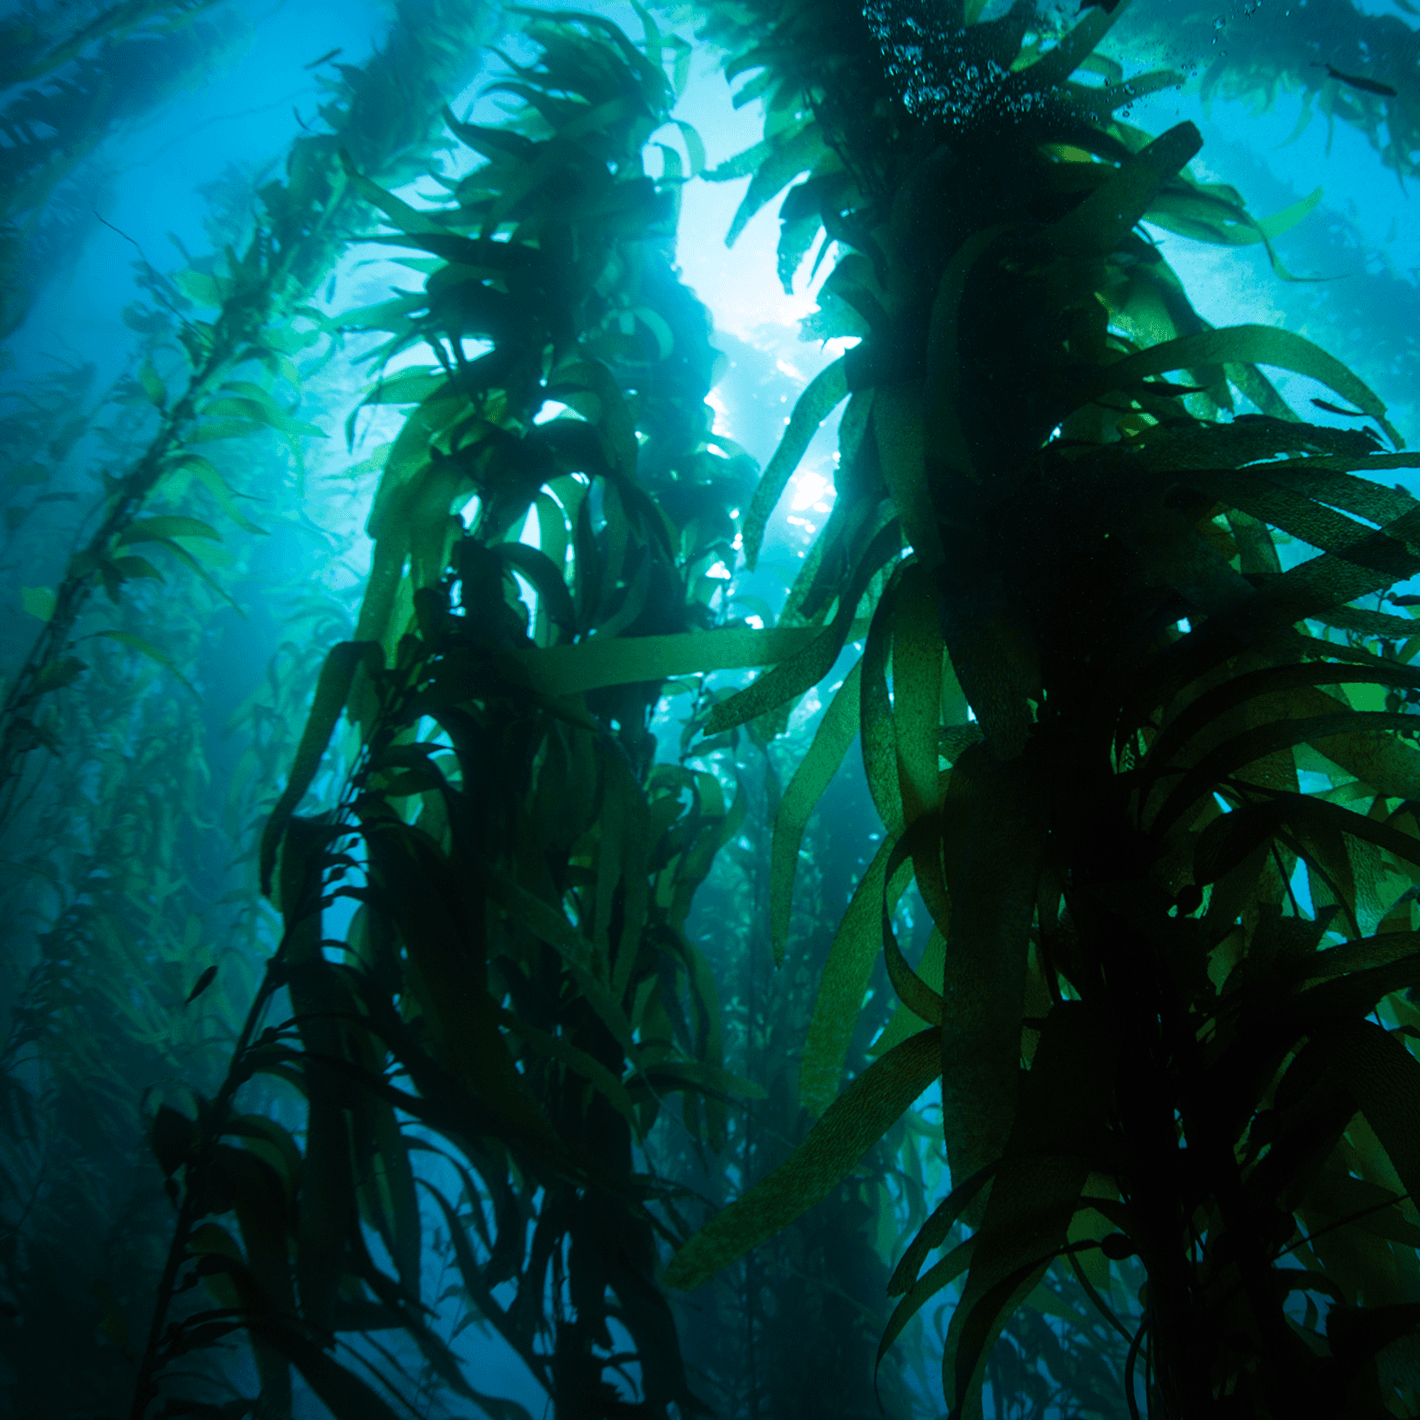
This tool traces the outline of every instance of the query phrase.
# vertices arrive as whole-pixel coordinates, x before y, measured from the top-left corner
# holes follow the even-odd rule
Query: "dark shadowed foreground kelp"
[[[1086,89],[1069,81],[1111,21],[1101,8],[1042,51],[1026,8],[972,27],[939,6],[927,45],[919,10],[762,5],[731,68],[774,96],[748,204],[809,173],[785,200],[784,241],[803,252],[820,221],[844,251],[826,287],[861,345],[812,385],[746,519],[749,556],[811,428],[846,395],[838,501],[789,605],[821,635],[711,716],[716,730],[772,712],[823,677],[863,611],[872,619],[862,664],[840,692],[780,812],[797,823],[857,732],[886,837],[826,967],[804,1065],[805,1099],[827,1112],[795,1156],[707,1226],[674,1260],[668,1280],[690,1287],[808,1208],[938,1076],[955,1190],[906,1248],[891,1289],[904,1298],[886,1334],[961,1275],[942,1373],[953,1413],[975,1412],[991,1343],[1052,1264],[1139,1260],[1148,1279],[1127,1329],[1129,1401],[1166,1416],[1414,1413],[1408,1343],[1420,1317],[1414,1254],[1420,1071],[1409,1049],[1420,941],[1412,931],[1420,763],[1404,701],[1419,684],[1409,617],[1353,605],[1420,569],[1420,504],[1380,479],[1416,459],[1383,452],[1376,436],[1299,424],[1255,367],[1265,363],[1315,376],[1395,439],[1372,392],[1324,352],[1280,329],[1208,329],[1136,222],[1218,205],[1183,174],[1200,142],[1189,124],[1152,139],[1109,116],[1129,88]],[[878,949],[917,1025],[829,1105],[869,966]],[[884,898],[911,872],[942,936],[936,955],[914,971],[895,944]],[[796,845],[774,855],[779,921],[787,911]],[[1284,572],[1271,529],[1321,552]],[[881,43],[880,70],[853,61]]]

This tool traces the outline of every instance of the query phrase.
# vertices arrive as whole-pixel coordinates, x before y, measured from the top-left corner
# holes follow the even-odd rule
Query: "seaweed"
[[[346,163],[351,185],[394,229],[367,239],[433,256],[421,293],[346,317],[347,327],[387,333],[372,359],[421,344],[437,363],[375,384],[370,400],[418,403],[388,453],[370,517],[375,562],[353,637],[329,651],[286,789],[265,828],[260,869],[285,921],[222,1088],[191,1117],[157,1114],[152,1141],[179,1200],[178,1220],[133,1403],[142,1415],[174,1361],[239,1329],[252,1340],[266,1407],[289,1405],[292,1367],[335,1414],[382,1414],[402,1389],[398,1371],[347,1340],[374,1310],[410,1340],[444,1387],[496,1417],[523,1413],[471,1384],[449,1343],[423,1320],[421,1194],[438,1208],[465,1303],[519,1355],[565,1417],[622,1414],[622,1385],[635,1385],[646,1414],[695,1411],[667,1303],[652,1279],[668,1182],[637,1171],[635,1149],[674,1094],[688,1129],[718,1138],[728,1098],[754,1088],[723,1070],[711,978],[682,927],[696,887],[745,811],[712,774],[654,762],[647,724],[662,678],[597,687],[596,664],[610,647],[676,635],[705,621],[706,569],[730,552],[727,505],[745,492],[738,462],[712,451],[705,396],[713,363],[704,313],[673,279],[667,257],[675,195],[644,176],[641,152],[674,98],[667,76],[615,28],[590,18],[526,21],[540,57],[492,87],[523,99],[517,121],[495,129],[446,115],[451,131],[489,160],[450,185],[451,204],[416,211]],[[281,1159],[253,1155],[236,1093],[263,1072],[291,1080],[305,1097],[305,1143],[282,1131]],[[323,814],[298,813],[343,713],[352,729],[339,801]],[[580,635],[594,682],[579,690],[539,660]],[[218,1305],[181,1315],[172,1303],[199,1276]],[[329,937],[324,915],[343,899],[357,904],[347,931]],[[691,492],[679,527],[651,500]],[[374,1376],[373,1385],[328,1349],[338,1342]],[[389,1267],[371,1257],[366,1229],[381,1238]],[[539,542],[519,540],[531,513]]]
[[[895,565],[885,586],[872,582],[885,550],[860,543],[818,563],[842,568],[822,663],[806,651],[715,708],[712,731],[755,720],[802,696],[843,644],[845,618],[871,617],[856,714],[850,697],[822,768],[798,777],[785,800],[801,824],[856,722],[885,840],[858,893],[879,940],[845,917],[821,987],[803,1079],[821,1109],[876,946],[916,1023],[831,1101],[796,1153],[705,1226],[670,1264],[667,1281],[690,1289],[823,1198],[934,1080],[940,1079],[952,1198],[918,1235],[892,1283],[903,1318],[962,1276],[941,1365],[952,1415],[979,1413],[986,1366],[1006,1322],[1063,1258],[1141,1259],[1124,1385],[1164,1413],[1288,1413],[1310,1405],[1381,1414],[1379,1354],[1413,1324],[1374,1299],[1405,1294],[1409,1245],[1378,1242],[1344,1261],[1321,1240],[1349,1226],[1350,1207],[1322,1200],[1340,1171],[1373,1181],[1390,1238],[1408,1237],[1409,1143],[1403,1120],[1420,1085],[1407,1045],[1411,882],[1420,853],[1410,812],[1410,726],[1397,695],[1416,675],[1390,641],[1330,640],[1325,627],[1352,625],[1354,602],[1415,574],[1412,497],[1375,479],[1415,460],[1370,436],[1307,426],[1276,397],[1258,365],[1305,371],[1371,414],[1397,446],[1378,399],[1340,363],[1284,330],[1206,328],[1135,224],[1189,191],[1183,170],[1200,145],[1191,124],[1147,140],[1071,89],[1070,77],[1110,24],[1098,11],[1041,51],[1019,10],[975,34],[946,11],[917,68],[902,66],[913,12],[765,6],[717,13],[748,30],[727,69],[780,64],[803,85],[778,89],[758,167],[780,189],[825,153],[853,178],[821,197],[821,221],[873,303],[831,399],[869,402],[869,434],[844,451],[839,501],[861,505],[840,527],[884,526]],[[891,929],[892,886],[909,870],[945,944],[929,979],[907,966]],[[1270,529],[1307,541],[1320,555],[1283,572]],[[1327,1319],[1288,1304],[1317,1275],[1335,1304]],[[920,1271],[960,1218],[970,1235],[924,1276]],[[1301,770],[1324,773],[1344,799],[1301,792]],[[971,94],[948,94],[939,76],[954,66],[976,76]],[[783,913],[796,855],[776,850]],[[878,80],[849,58],[882,45]],[[786,241],[803,243],[801,203],[784,223]],[[1394,691],[1386,709],[1371,709],[1363,685]],[[1074,1232],[1082,1215],[1113,1230]]]
[[[704,159],[693,131],[646,173],[692,51],[646,12],[639,43],[598,16],[517,12],[520,39],[485,89],[504,115],[442,113],[465,155],[420,206],[394,191],[427,166],[436,96],[477,60],[463,9],[436,22],[411,5],[368,71],[343,70],[323,133],[303,137],[249,219],[239,183],[214,228],[245,235],[169,278],[146,266],[141,350],[107,431],[55,418],[90,396],[82,367],[32,389],[6,424],[20,494],[5,514],[15,551],[66,508],[44,470],[87,437],[148,450],[103,478],[97,536],[25,605],[46,627],[8,692],[0,811],[54,894],[0,1054],[3,1331],[33,1405],[48,1352],[23,1359],[23,1332],[66,1335],[96,1218],[109,1227],[77,1379],[53,1404],[100,1412],[131,1382],[131,1415],[291,1415],[308,1393],[337,1417],[449,1406],[523,1420],[522,1406],[486,1390],[459,1337],[471,1328],[519,1356],[560,1417],[840,1414],[912,1409],[934,1344],[950,1413],[1214,1414],[1391,1414],[1416,1405],[1416,954],[1419,642],[1400,583],[1420,572],[1420,503],[1387,479],[1415,465],[1370,385],[1316,344],[1272,326],[1210,327],[1141,224],[1217,245],[1271,245],[1316,199],[1259,220],[1232,188],[1191,177],[1193,125],[1151,136],[1119,115],[1167,72],[1131,79],[1098,47],[1129,7],[1097,4],[1054,26],[1024,6],[711,0],[690,13],[766,116],[764,141],[704,176],[750,179],[729,239],[778,197],[784,284],[819,238],[830,271],[811,334],[859,341],[806,388],[762,476],[711,421],[712,331],[673,267],[678,188]],[[200,549],[231,541],[249,569],[271,511],[250,501],[302,467],[304,383],[348,341],[372,369],[347,425],[399,408],[399,433],[349,474],[374,473],[371,568],[353,625],[336,595],[309,592],[261,689],[243,703],[220,832],[201,727],[161,685],[211,697],[195,667],[203,607],[239,595]],[[775,507],[818,428],[841,407],[836,503],[773,626],[738,619],[723,571],[761,558]],[[312,301],[349,243],[398,256],[420,280],[337,316]],[[1276,393],[1265,366],[1319,380],[1359,428],[1313,426]],[[228,881],[185,836],[246,855],[229,914],[184,912]],[[157,585],[192,572],[193,605],[150,630]],[[203,440],[263,449],[254,482]],[[666,696],[691,692],[678,755],[670,749]]]

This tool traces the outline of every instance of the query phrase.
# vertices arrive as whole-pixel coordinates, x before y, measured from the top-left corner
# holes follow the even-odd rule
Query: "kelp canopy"
[[[1406,1416],[1420,1413],[1420,1011],[1420,765],[1414,598],[1393,590],[1420,572],[1420,502],[1394,480],[1417,463],[1364,378],[1285,327],[1205,321],[1155,234],[1265,250],[1278,280],[1291,278],[1274,245],[1318,200],[1258,219],[1234,188],[1189,174],[1202,139],[1191,121],[1149,133],[1122,112],[1181,76],[1127,65],[1151,23],[1145,5],[1088,5],[1078,17],[958,0],[718,0],[637,18],[638,39],[608,17],[412,1],[258,197],[244,242],[159,279],[120,421],[51,434],[69,387],[35,388],[13,426],[28,488],[70,447],[142,450],[104,468],[96,514],[53,584],[23,591],[43,631],[9,678],[0,735],[0,810],[25,876],[8,900],[45,924],[15,983],[5,1047],[0,1339],[16,1413],[160,1416],[530,1414],[491,1379],[493,1355],[512,1358],[559,1418],[842,1415],[897,1415]],[[763,472],[716,422],[711,320],[674,265],[680,191],[699,176],[749,180],[730,238],[779,198],[778,276],[788,290],[811,250],[828,271],[808,333],[847,348],[806,385]],[[205,746],[166,688],[209,696],[201,627],[228,586],[200,548],[228,539],[241,577],[267,575],[257,521],[314,527],[332,505],[302,475],[312,398],[343,404],[352,477],[372,476],[357,611],[314,554],[267,681],[233,716],[247,743],[217,825]],[[1207,70],[1206,88],[1306,87],[1405,172],[1410,88],[1393,64],[1358,82],[1372,21],[1334,3],[1335,58],[1302,75],[1309,25]],[[837,410],[835,497],[780,606],[738,616],[734,574],[758,566],[782,493]],[[698,45],[765,111],[763,142],[707,172],[701,136],[673,115]],[[398,263],[399,283],[356,309],[317,295],[348,247]],[[1303,420],[1265,370],[1310,380],[1343,428]],[[190,620],[157,637],[158,582],[182,569]],[[373,416],[394,436],[359,464],[353,434]],[[483,62],[482,99],[468,112],[441,106]],[[459,156],[433,164],[438,123]]]

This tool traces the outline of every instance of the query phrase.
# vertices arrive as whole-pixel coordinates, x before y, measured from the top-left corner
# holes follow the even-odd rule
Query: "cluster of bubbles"
[[[862,12],[882,54],[885,71],[910,114],[919,119],[940,121],[955,129],[969,128],[989,113],[993,121],[1021,119],[1045,106],[1047,96],[1007,82],[1009,73],[995,57],[980,52],[969,29],[941,12],[947,7],[929,0],[867,0]]]

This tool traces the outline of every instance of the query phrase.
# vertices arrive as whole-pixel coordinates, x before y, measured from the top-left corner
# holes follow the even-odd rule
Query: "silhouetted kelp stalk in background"
[[[130,0],[103,8],[60,3],[46,13],[27,7],[0,19],[0,135],[0,325],[1,340],[21,324],[40,286],[72,261],[89,223],[92,192],[77,195],[71,187],[82,162],[119,130],[159,105],[173,90],[196,79],[241,23],[222,0]]]
[[[85,667],[71,649],[80,618],[100,585],[115,600],[125,580],[152,575],[151,564],[131,549],[155,542],[200,573],[195,557],[174,538],[221,538],[201,520],[180,515],[143,519],[145,505],[164,479],[196,474],[230,510],[231,492],[190,445],[270,426],[286,437],[299,464],[301,438],[322,432],[295,418],[275,397],[282,380],[300,397],[290,356],[320,341],[325,321],[306,303],[325,280],[365,206],[352,194],[340,156],[343,147],[370,172],[396,184],[418,173],[425,163],[439,100],[468,73],[470,50],[485,12],[481,6],[410,2],[382,51],[361,71],[346,66],[321,116],[330,131],[301,138],[292,147],[285,178],[261,189],[262,218],[243,254],[227,251],[224,264],[192,275],[195,304],[215,306],[215,318],[203,322],[176,309],[155,272],[148,273],[161,302],[179,319],[177,335],[186,370],[165,382],[146,361],[136,383],[157,410],[159,423],[141,456],[117,478],[107,481],[96,527],[70,561],[44,616],[45,624],[26,657],[8,681],[0,719],[0,832],[13,816],[27,757],[47,741],[39,711],[45,695],[71,682]],[[248,378],[247,364],[266,371],[268,383]],[[137,647],[164,661],[162,650],[140,641]]]
[[[1122,43],[1141,43],[1163,53],[1185,53],[1194,46],[1203,57],[1200,87],[1205,107],[1215,95],[1252,100],[1260,109],[1271,108],[1280,92],[1302,91],[1304,104],[1289,142],[1299,138],[1318,112],[1326,116],[1329,155],[1336,119],[1363,132],[1383,163],[1403,179],[1414,174],[1420,154],[1420,34],[1400,16],[1361,12],[1347,0],[1308,0],[1305,5],[1284,6],[1285,14],[1258,6],[1245,13],[1225,7],[1168,13],[1138,7],[1122,21]],[[1211,31],[1218,42],[1205,51],[1201,39]]]

